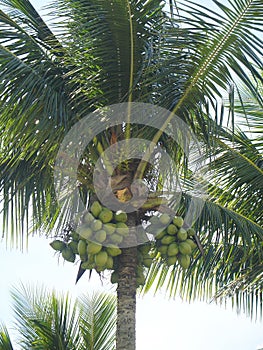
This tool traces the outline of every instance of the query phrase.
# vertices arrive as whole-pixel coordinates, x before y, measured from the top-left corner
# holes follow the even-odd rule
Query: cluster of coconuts
[[[157,257],[159,256],[169,266],[175,265],[178,262],[180,266],[184,269],[188,268],[191,262],[191,256],[194,250],[197,246],[194,240],[195,230],[192,228],[184,229],[184,219],[180,216],[172,217],[165,213],[164,213],[159,216],[152,216],[150,220],[150,224],[147,228],[147,232],[154,234],[156,243],[155,245],[157,252]]]
[[[105,270],[112,270],[111,283],[117,283],[119,278],[118,274],[119,256],[122,252],[119,247],[125,238],[129,233],[129,229],[126,223],[128,218],[126,213],[121,211],[114,212],[103,206],[96,200],[81,218],[81,223],[76,231],[71,230],[64,239],[57,239],[50,243],[51,247],[60,253],[65,260],[74,263],[78,254],[81,261],[81,268],[90,270],[94,269],[99,273]],[[160,259],[169,266],[175,265],[178,262],[183,269],[187,269],[190,265],[191,255],[196,246],[193,238],[195,231],[191,228],[185,230],[183,217],[178,216],[172,217],[164,212],[158,216],[152,216],[149,220],[150,225],[144,229],[141,227],[144,232],[139,232],[139,235],[149,233],[153,235],[154,239],[137,247],[137,260],[136,275],[137,287],[144,285],[146,279],[145,275],[147,270],[153,262]]]
[[[87,212],[82,216],[81,223],[77,230],[70,233],[67,242],[57,239],[50,244],[53,249],[60,252],[65,261],[74,262],[77,254],[80,257],[82,269],[94,269],[98,272],[101,272],[105,270],[112,270],[115,268],[116,264],[115,258],[123,252],[118,246],[129,233],[129,228],[125,223],[127,220],[127,213],[119,211],[114,213],[107,208],[102,206],[98,201],[95,201]]]

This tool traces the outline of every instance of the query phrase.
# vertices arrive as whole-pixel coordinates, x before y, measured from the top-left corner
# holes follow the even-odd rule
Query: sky
[[[196,302],[189,304],[178,298],[170,300],[161,291],[155,296],[149,294],[143,297],[138,296],[137,307],[137,350],[149,349],[154,350],[177,350],[255,350],[263,346],[263,322],[251,320],[243,314],[238,315],[230,307],[226,309],[212,303]],[[74,298],[83,293],[91,293],[95,291],[106,291],[114,294],[115,288],[107,280],[102,284],[98,277],[94,276],[91,280],[84,276],[76,286],[75,281],[78,267],[71,263],[60,261],[54,256],[54,252],[49,246],[49,239],[34,237],[29,239],[28,251],[23,253],[17,250],[11,250],[7,249],[4,241],[0,243],[0,321],[11,327],[12,323],[12,304],[10,294],[12,286],[19,287],[20,282],[26,285],[43,285],[51,289],[54,288],[59,291],[69,291]],[[38,8],[44,5],[46,1],[39,1],[33,0],[32,3]]]
[[[263,323],[252,321],[243,314],[237,315],[235,311],[217,305],[200,302],[187,303],[178,298],[172,300],[165,296],[164,292],[160,292],[155,296],[150,294],[143,297],[139,296],[137,304],[137,350],[149,349],[154,350],[177,350],[255,350],[263,345]],[[0,245],[0,322],[5,322],[11,329],[12,325],[12,304],[10,294],[12,287],[19,287],[21,283],[25,285],[36,285],[43,286],[60,291],[68,291],[74,298],[83,293],[91,293],[95,291],[114,293],[116,287],[111,285],[107,279],[102,283],[95,273],[91,281],[85,274],[75,286],[75,282],[78,266],[58,259],[49,245],[50,239],[34,237],[29,240],[28,252],[23,252],[7,249],[4,241]]]

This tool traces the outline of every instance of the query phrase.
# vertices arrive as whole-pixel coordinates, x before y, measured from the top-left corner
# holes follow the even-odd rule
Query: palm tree
[[[27,0],[2,0],[0,46],[1,85],[0,89],[1,185],[4,227],[15,244],[22,246],[26,241],[27,234],[33,229],[62,236],[66,241],[73,230],[72,226],[73,216],[83,201],[88,209],[94,201],[93,173],[97,161],[105,149],[121,141],[138,138],[150,141],[165,151],[181,171],[181,176],[187,189],[193,187],[193,174],[182,151],[170,135],[177,132],[174,114],[187,123],[209,154],[212,150],[218,156],[211,164],[220,177],[219,165],[224,163],[225,154],[231,155],[230,172],[237,174],[240,159],[244,159],[243,176],[245,171],[245,157],[239,149],[239,135],[234,135],[235,147],[229,147],[229,141],[233,141],[230,133],[221,127],[218,100],[238,78],[258,103],[262,103],[262,96],[257,88],[258,81],[263,82],[260,72],[262,41],[254,29],[262,24],[263,8],[261,1],[233,0],[227,6],[217,2],[218,12],[189,1],[169,2],[171,11],[167,13],[160,0],[107,1],[103,0],[58,0],[48,7],[54,24],[49,27]],[[209,297],[226,283],[233,281],[255,248],[257,257],[261,256],[262,227],[256,221],[256,208],[252,217],[234,197],[233,188],[238,184],[246,207],[251,193],[253,197],[258,189],[254,181],[245,177],[241,185],[238,177],[230,183],[226,176],[221,187],[206,177],[210,197],[206,200],[202,214],[195,223],[205,254],[195,250],[192,264],[186,271],[179,268],[177,263],[169,267],[166,260],[158,255],[151,265],[147,280],[146,289],[157,280],[157,287],[167,283],[171,293],[181,287],[181,291],[190,297],[202,296]],[[71,127],[99,108],[123,102],[149,103],[172,112],[162,116],[160,128],[133,122],[129,109],[126,117],[113,127],[108,127],[104,119],[99,123],[103,129],[91,139],[84,152],[76,152],[80,161],[77,178],[79,194],[79,203],[65,201],[62,206],[57,202],[53,176],[55,160],[61,144]],[[114,267],[118,272],[118,302],[117,349],[135,349],[136,272],[140,257],[136,245],[123,249],[120,256],[116,258]],[[111,180],[119,185],[113,189],[118,199],[125,202],[131,197],[133,179],[143,179],[150,189],[147,206],[128,215],[127,225],[132,228],[139,223],[148,221],[153,212],[161,212],[159,193],[164,191],[163,175],[154,170],[146,156],[146,162],[140,162],[136,159],[124,162],[111,173]],[[186,191],[180,207],[176,209],[179,215],[184,215],[191,203]],[[262,173],[252,166],[253,171],[262,184]],[[155,239],[149,245],[156,252]],[[172,167],[167,178],[178,169]],[[61,160],[67,163],[70,159],[65,158]],[[146,146],[140,150],[147,153]],[[236,157],[241,152],[241,158]]]
[[[14,309],[16,321],[15,325],[18,335],[18,339],[21,349],[43,349],[47,350],[56,349],[89,349],[98,350],[102,349],[113,350],[115,347],[116,309],[116,302],[115,297],[111,295],[95,294],[91,296],[83,296],[77,301],[72,301],[68,295],[60,295],[57,293],[48,291],[43,288],[27,288],[22,285],[22,288],[13,290]],[[0,330],[0,343],[1,349],[13,349],[12,343],[7,328],[2,326]]]

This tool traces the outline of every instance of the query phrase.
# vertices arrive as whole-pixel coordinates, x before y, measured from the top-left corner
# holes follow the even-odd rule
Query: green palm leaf
[[[43,288],[27,288],[23,286],[19,289],[14,289],[12,293],[14,304],[13,308],[16,316],[17,328],[19,331],[20,343],[23,349],[63,350],[90,349],[113,349],[115,344],[115,328],[116,324],[115,297],[101,294],[95,294],[91,297],[83,296],[77,301],[72,302],[68,295],[59,294],[54,292],[50,292]]]
[[[116,316],[116,301],[114,296],[102,295],[95,294],[90,298],[83,296],[80,301],[80,326],[82,334],[84,341],[83,345],[83,349],[98,350],[103,349],[108,350],[112,350],[115,348]]]
[[[12,345],[11,341],[7,328],[5,326],[1,326],[0,329],[0,346],[2,350],[12,350],[14,349]]]

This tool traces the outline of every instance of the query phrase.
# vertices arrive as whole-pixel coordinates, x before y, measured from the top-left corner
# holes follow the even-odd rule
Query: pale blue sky
[[[263,345],[263,322],[253,322],[243,314],[238,315],[229,308],[227,310],[214,304],[197,302],[189,304],[182,302],[179,297],[175,300],[169,300],[159,293],[156,297],[149,295],[143,298],[138,298],[137,315],[137,350],[173,350],[177,349],[184,350],[254,350]],[[68,291],[75,297],[82,293],[97,290],[114,292],[114,289],[106,279],[103,286],[97,276],[90,281],[86,278],[82,278],[76,286],[75,279],[78,267],[68,263],[58,262],[46,239],[36,237],[29,240],[29,252],[10,251],[6,249],[4,242],[0,243],[0,297],[0,321],[10,324],[12,317],[10,293],[11,286],[17,286],[21,282],[25,284],[31,283],[42,285],[59,290]],[[39,8],[44,5],[45,1],[34,0],[31,2]]]
[[[202,302],[187,303],[178,298],[174,300],[169,300],[161,292],[156,296],[148,295],[143,298],[138,298],[137,313],[137,350],[177,350],[256,350],[261,344],[263,347],[263,322],[253,322],[243,314],[238,315],[228,307],[227,311],[224,307]],[[76,286],[75,280],[78,267],[61,259],[59,263],[48,243],[50,242],[44,238],[30,238],[28,252],[11,251],[7,250],[4,243],[0,244],[0,264],[2,268],[0,272],[0,320],[11,325],[12,313],[9,291],[12,286],[18,286],[21,282],[26,285],[33,284],[43,285],[49,288],[54,288],[59,291],[69,291],[72,296],[76,297],[81,293],[96,291],[102,291],[115,292],[115,287],[105,280],[103,286],[96,273],[90,282],[85,274]]]

